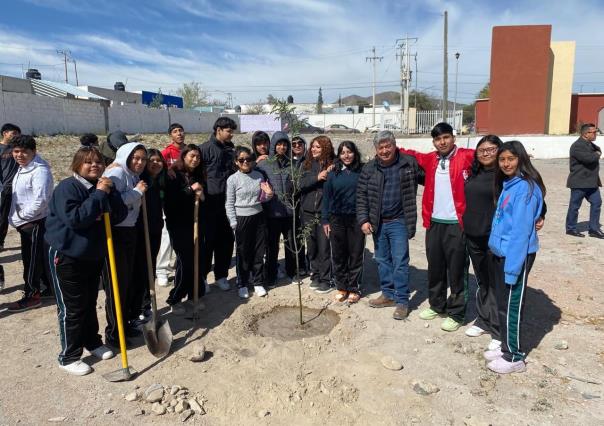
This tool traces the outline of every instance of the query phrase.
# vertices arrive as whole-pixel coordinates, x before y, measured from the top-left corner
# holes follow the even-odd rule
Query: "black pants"
[[[474,324],[489,333],[493,339],[500,340],[499,324],[497,303],[492,278],[490,277],[488,255],[489,252],[488,243],[489,236],[480,236],[478,237],[466,235],[467,250],[472,263],[477,283],[476,301],[477,317]]]
[[[365,237],[360,228],[354,215],[331,215],[329,222],[331,230],[329,238],[331,245],[335,280],[337,289],[347,291],[360,292],[360,286],[362,277],[364,246],[365,248]]]
[[[235,232],[237,263],[238,287],[245,287],[250,285],[255,286],[261,286],[265,285],[263,275],[264,255],[266,248],[266,221],[264,211],[252,216],[237,216],[237,226]]]
[[[205,248],[204,252],[205,266],[203,269],[206,271],[204,277],[210,272],[212,264],[212,256],[214,259],[214,276],[216,280],[227,277],[233,251],[234,240],[233,233],[226,215],[225,204],[225,195],[221,194],[206,197],[204,211],[201,217],[205,236]]]
[[[296,254],[294,250],[294,243],[293,222],[291,217],[284,217],[282,218],[267,218],[267,225],[268,233],[267,248],[266,273],[266,281],[269,285],[273,285],[277,280],[278,257],[279,251],[279,239],[283,235],[285,250],[285,264],[286,274],[291,277],[294,277],[296,273]],[[300,246],[300,242],[298,242],[298,249]]]
[[[134,290],[132,281],[134,270],[134,260],[137,249],[137,231],[136,227],[112,227],[112,233],[117,273],[120,302],[122,312],[123,320],[128,320],[128,301],[132,299]],[[106,311],[107,325],[105,331],[105,337],[107,342],[113,346],[118,347],[119,338],[114,296],[111,280],[111,276],[107,259],[105,263],[104,281],[106,297]]]
[[[434,311],[444,314],[459,322],[464,322],[467,297],[467,287],[469,262],[466,250],[465,235],[458,224],[447,224],[432,222],[426,233],[426,251],[428,263],[428,289],[430,306]],[[447,290],[449,286],[450,294],[447,299]]]
[[[522,320],[528,275],[535,260],[536,254],[528,254],[526,258],[522,269],[515,284],[511,285],[506,284],[504,271],[505,259],[489,253],[489,263],[494,280],[493,282],[495,290],[498,310],[503,357],[506,360],[511,362],[522,361],[526,355],[522,350],[521,345],[521,334]]]
[[[61,365],[67,365],[80,359],[84,348],[90,351],[95,349],[102,345],[96,310],[96,305],[98,293],[98,281],[106,259],[87,260],[71,258],[50,247],[50,275],[53,283],[56,296],[61,348],[58,360]]]
[[[40,285],[41,281],[47,288],[51,288],[47,275],[47,254],[43,237],[45,232],[45,218],[43,219],[25,224],[17,228],[20,235],[21,245],[21,251],[23,266],[23,273],[25,297],[30,297],[36,293],[40,293]]]
[[[304,227],[310,230],[306,240],[307,246],[307,254],[310,263],[311,275],[313,279],[323,283],[331,283],[332,276],[331,265],[331,247],[329,239],[325,234],[322,226],[320,222],[320,218],[318,213],[306,212],[302,212],[302,222]]]
[[[4,187],[0,194],[0,245],[4,245],[6,236],[8,231],[9,219],[12,197],[12,184]]]
[[[168,230],[172,244],[173,249],[176,254],[176,266],[174,286],[170,292],[167,302],[170,305],[180,303],[185,296],[192,301],[194,297],[194,243],[193,230],[192,226],[169,226]],[[200,245],[198,262],[199,264],[199,282],[198,293],[201,298],[205,293],[204,278],[207,273],[204,267],[204,253],[207,249],[203,245],[203,237],[199,234],[199,243]],[[229,234],[232,234],[230,227],[229,228]]]
[[[133,291],[129,293],[129,299],[127,303],[128,309],[127,320],[136,320],[140,314],[144,311],[146,307],[150,309],[150,304],[149,281],[147,269],[146,242],[145,242],[144,229],[139,229],[137,233],[137,248],[134,260],[134,271],[132,283],[132,287]],[[161,241],[161,232],[159,233],[150,233],[150,246],[152,265],[152,270],[155,277],[156,260],[159,252]]]

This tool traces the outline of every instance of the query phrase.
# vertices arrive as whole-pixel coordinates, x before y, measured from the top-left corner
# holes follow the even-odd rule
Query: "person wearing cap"
[[[99,150],[103,156],[104,160],[106,166],[111,164],[115,160],[117,151],[121,146],[126,144],[129,142],[124,132],[120,130],[118,130],[107,135],[106,141],[102,141],[99,145]]]

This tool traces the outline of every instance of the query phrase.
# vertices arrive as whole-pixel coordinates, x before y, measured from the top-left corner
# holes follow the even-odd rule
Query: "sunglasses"
[[[251,163],[254,161],[250,158],[248,157],[246,158],[241,158],[237,159],[238,164]]]

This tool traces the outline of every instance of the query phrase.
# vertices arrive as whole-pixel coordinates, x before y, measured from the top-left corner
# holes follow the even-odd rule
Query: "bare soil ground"
[[[283,282],[265,298],[253,297],[243,303],[233,290],[225,293],[215,288],[205,299],[206,307],[197,323],[166,314],[165,300],[169,289],[160,288],[158,300],[163,317],[168,319],[175,336],[172,354],[160,361],[150,355],[141,339],[128,352],[132,366],[141,373],[131,382],[108,383],[101,374],[120,368],[119,358],[93,363],[94,373],[83,377],[73,377],[58,369],[56,358],[60,347],[55,304],[48,302],[40,309],[18,314],[0,313],[0,372],[0,424],[42,424],[50,420],[82,424],[172,424],[180,422],[178,414],[153,415],[149,403],[125,401],[124,395],[156,383],[182,386],[201,396],[206,414],[193,416],[187,421],[199,424],[383,424],[387,425],[418,424],[485,425],[604,424],[604,347],[603,340],[604,316],[603,263],[604,241],[591,238],[578,239],[564,236],[564,221],[569,195],[565,185],[567,162],[561,161],[535,161],[548,187],[547,201],[549,209],[545,227],[541,232],[541,248],[530,278],[525,310],[524,343],[529,352],[527,373],[499,377],[486,369],[482,354],[489,337],[467,338],[462,330],[452,333],[441,332],[438,321],[420,321],[417,310],[427,306],[426,267],[423,229],[411,242],[412,311],[409,320],[400,322],[391,319],[392,309],[372,310],[367,304],[367,297],[378,292],[377,270],[372,260],[373,242],[367,241],[364,276],[365,296],[358,305],[349,307],[332,303],[333,295],[317,295],[304,282],[302,292],[308,322],[321,320],[328,334],[288,332],[283,323],[295,324],[282,307],[297,306],[297,286]],[[22,268],[16,231],[12,230],[0,259],[6,270],[7,287],[0,295],[0,308],[20,297]],[[74,137],[39,138],[39,151],[54,167],[55,178],[64,177],[77,143]],[[205,362],[192,363],[187,358],[201,341],[208,351]],[[400,371],[387,370],[381,362],[388,355],[404,365]],[[167,136],[144,136],[143,142],[151,146],[164,146]],[[101,290],[97,304],[100,323],[104,327],[104,295]],[[474,318],[474,302],[471,296],[468,309],[468,323]],[[586,230],[587,208],[581,209],[581,230]],[[276,314],[273,335],[267,319]],[[554,349],[564,339],[569,349]],[[229,274],[234,285],[235,272],[233,267]]]

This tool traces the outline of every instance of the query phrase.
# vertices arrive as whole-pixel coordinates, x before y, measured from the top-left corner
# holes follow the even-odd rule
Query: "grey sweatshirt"
[[[226,201],[225,206],[228,219],[232,228],[235,228],[237,224],[237,216],[252,216],[262,211],[262,203],[267,201],[271,198],[266,196],[260,187],[260,183],[266,180],[261,172],[253,170],[248,173],[243,173],[239,171],[229,177],[226,184]]]

